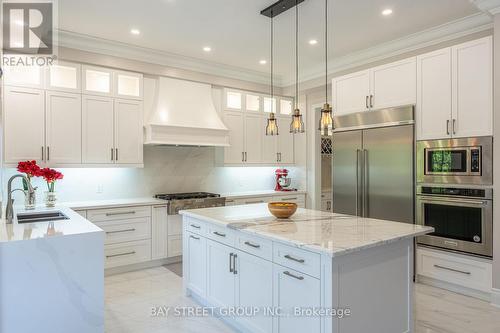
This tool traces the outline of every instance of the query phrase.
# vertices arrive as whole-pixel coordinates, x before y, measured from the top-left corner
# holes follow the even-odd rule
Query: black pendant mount
[[[260,12],[261,14],[270,18],[271,18],[275,17],[284,12],[288,10],[305,1],[306,0],[279,0],[270,6],[266,8]]]

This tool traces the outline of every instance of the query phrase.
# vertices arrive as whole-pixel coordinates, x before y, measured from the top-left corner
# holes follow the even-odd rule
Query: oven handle
[[[438,202],[459,203],[471,204],[473,205],[484,206],[488,205],[488,201],[484,200],[478,200],[464,199],[460,198],[460,199],[436,197],[430,196],[420,196],[420,201],[423,202],[425,201],[427,203]]]

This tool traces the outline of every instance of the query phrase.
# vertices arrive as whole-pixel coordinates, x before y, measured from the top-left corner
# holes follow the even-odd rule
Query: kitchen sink
[[[44,212],[22,213],[18,213],[17,215],[17,219],[18,223],[25,223],[44,222],[61,220],[65,220],[69,219],[67,216],[60,211],[52,211],[48,212]]]

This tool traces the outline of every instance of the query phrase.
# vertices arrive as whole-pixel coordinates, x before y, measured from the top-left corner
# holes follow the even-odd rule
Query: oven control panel
[[[456,196],[467,197],[486,198],[486,193],[485,189],[471,188],[462,188],[440,187],[429,187],[423,186],[419,188],[418,194],[437,195]]]

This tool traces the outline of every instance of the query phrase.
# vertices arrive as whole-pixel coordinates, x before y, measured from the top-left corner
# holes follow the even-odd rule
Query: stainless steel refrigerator
[[[412,105],[403,107],[363,112],[335,117],[333,122],[336,126],[333,136],[333,178],[333,212],[410,223],[414,223],[414,186],[415,182],[414,165],[414,109]]]

